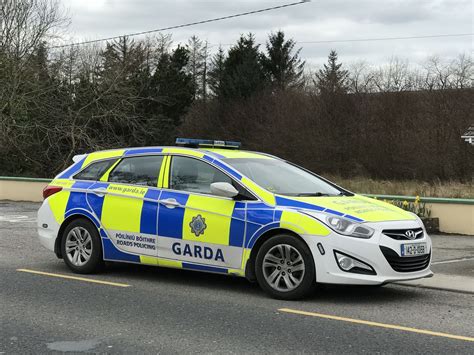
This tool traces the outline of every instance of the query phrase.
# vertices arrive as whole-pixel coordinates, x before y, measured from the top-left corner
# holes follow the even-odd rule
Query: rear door
[[[176,155],[171,157],[168,178],[164,185],[169,185],[161,194],[158,224],[159,248],[158,255],[162,258],[181,261],[183,267],[212,271],[212,266],[241,269],[242,249],[245,228],[245,202],[236,201],[230,198],[211,195],[210,184],[214,182],[227,182],[232,183],[232,179],[220,170],[202,160],[196,158]]]
[[[116,260],[154,263],[157,256],[157,226],[158,202],[161,191],[158,187],[158,183],[160,172],[164,159],[164,155],[150,155],[146,156],[133,156],[123,158],[105,173],[102,180],[108,180],[99,182],[90,188],[88,201],[92,208],[101,205],[99,218],[105,233],[101,233],[104,247],[104,257],[109,260]]]

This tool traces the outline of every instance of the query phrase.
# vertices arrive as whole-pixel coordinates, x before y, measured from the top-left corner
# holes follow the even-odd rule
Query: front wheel
[[[309,249],[305,243],[296,237],[288,235],[278,235],[264,242],[257,254],[255,267],[257,279],[260,286],[263,290],[271,296],[278,299],[292,300],[301,298],[309,294],[315,284],[315,268],[313,258]]]
[[[65,228],[61,242],[61,250],[63,258],[67,266],[75,273],[86,274],[95,272],[101,269],[103,265],[101,241],[100,240],[97,228],[89,221],[84,219],[78,219],[73,221]]]

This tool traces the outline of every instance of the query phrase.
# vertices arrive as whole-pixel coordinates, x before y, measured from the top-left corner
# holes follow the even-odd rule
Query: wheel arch
[[[255,266],[255,261],[259,250],[265,241],[275,236],[282,234],[290,235],[300,240],[309,248],[309,246],[305,240],[297,233],[289,229],[285,228],[278,227],[269,230],[263,233],[255,242],[250,252],[250,255],[246,263],[245,268],[245,277],[251,281],[256,281]]]
[[[83,219],[87,220],[92,223],[92,224],[98,228],[97,224],[98,223],[91,218],[91,217],[81,213],[73,213],[66,217],[64,221],[62,223],[58,231],[58,234],[55,241],[54,250],[55,253],[58,258],[62,259],[61,246],[61,242],[64,230],[66,229],[68,225],[74,221],[79,219]]]

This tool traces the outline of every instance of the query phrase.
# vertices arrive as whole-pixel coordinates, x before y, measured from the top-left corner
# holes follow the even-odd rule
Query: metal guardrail
[[[53,179],[47,178],[38,178],[20,177],[1,176],[0,175],[0,180],[15,181],[35,182],[51,182],[52,180]]]

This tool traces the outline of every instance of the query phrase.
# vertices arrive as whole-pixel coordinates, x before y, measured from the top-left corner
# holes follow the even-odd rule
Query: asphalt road
[[[22,269],[73,276],[62,262],[40,245],[36,238],[35,215],[39,204],[0,202],[0,354],[21,354],[69,351],[100,353],[349,353],[474,353],[474,295],[390,284],[382,288],[331,286],[319,288],[312,297],[303,301],[288,302],[269,299],[256,285],[239,278],[185,271],[123,264],[110,264],[102,274],[86,275],[84,280],[58,278],[52,275],[38,274],[17,270]],[[92,283],[85,280],[98,280],[117,284]],[[310,313],[287,313],[301,311]]]

